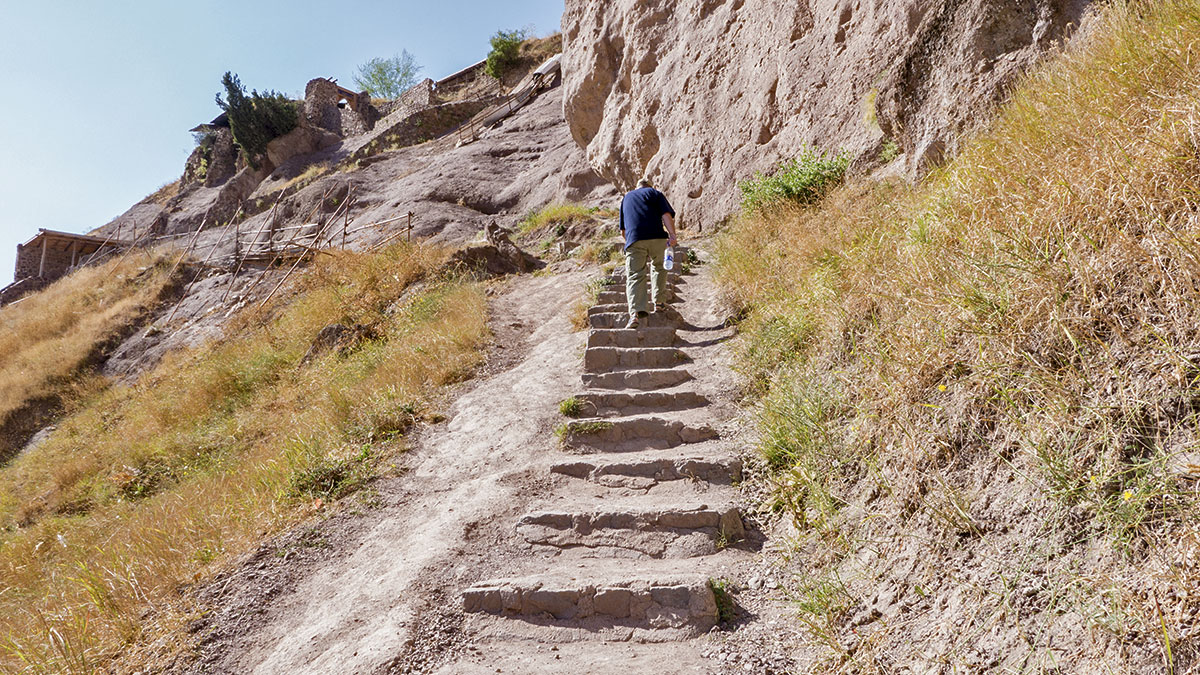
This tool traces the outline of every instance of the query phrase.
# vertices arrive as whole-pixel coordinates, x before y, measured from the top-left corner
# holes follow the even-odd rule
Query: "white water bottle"
[[[672,270],[674,265],[674,261],[673,248],[669,246],[666,250],[663,263],[664,270]]]

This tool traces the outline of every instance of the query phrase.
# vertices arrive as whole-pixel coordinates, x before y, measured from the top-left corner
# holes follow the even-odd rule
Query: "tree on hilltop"
[[[266,152],[267,144],[272,140],[293,130],[298,122],[298,105],[282,94],[269,90],[261,94],[254,89],[247,95],[238,77],[227,70],[222,79],[226,94],[226,100],[217,93],[215,102],[227,114],[234,141],[242,151],[247,163],[257,168],[259,158]]]
[[[507,70],[517,63],[519,56],[519,47],[533,32],[528,29],[519,29],[508,31],[501,30],[490,38],[491,50],[486,59],[485,72],[490,76],[500,79]]]
[[[387,59],[376,57],[359,66],[354,78],[355,83],[360,89],[368,91],[374,98],[395,99],[416,84],[418,75],[422,68],[408,51],[403,49],[400,54]]]

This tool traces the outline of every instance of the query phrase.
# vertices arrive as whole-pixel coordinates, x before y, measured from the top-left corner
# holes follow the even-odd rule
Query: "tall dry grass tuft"
[[[114,260],[99,266],[81,269],[41,291],[0,309],[0,393],[0,425],[21,424],[13,417],[34,415],[27,407],[37,400],[53,407],[79,383],[74,378],[84,366],[94,361],[105,344],[126,332],[163,298],[171,286],[170,265],[162,258],[131,257]],[[17,449],[13,445],[19,440],[0,436],[0,461]]]
[[[745,311],[742,369],[759,401],[763,450],[775,488],[774,506],[826,535],[831,522],[842,543],[892,526],[840,513],[867,494],[887,497],[900,523],[939,522],[949,537],[978,537],[987,505],[970,504],[988,484],[979,471],[1010,474],[1029,490],[1013,489],[1010,513],[1040,508],[1050,523],[1089,521],[1109,554],[1090,568],[1131,565],[1139,581],[1170,600],[1158,611],[1146,597],[1129,599],[1129,610],[1151,637],[1162,613],[1174,643],[1196,647],[1198,632],[1181,620],[1195,603],[1170,594],[1199,578],[1163,561],[1194,554],[1196,484],[1171,468],[1195,449],[1200,428],[1200,304],[1200,215],[1200,1],[1113,4],[1084,43],[1025,80],[991,125],[959,157],[914,188],[891,183],[845,186],[814,209],[781,209],[736,223],[720,244],[718,273],[733,303]]]
[[[439,274],[446,253],[428,247],[398,244],[375,256],[340,252],[320,259],[289,296],[237,317],[224,340],[171,356],[134,384],[95,393],[43,444],[0,471],[0,670],[92,671],[140,638],[150,621],[158,632],[180,623],[181,587],[204,577],[216,562],[249,549],[266,536],[312,512],[313,499],[334,500],[360,487],[404,449],[403,432],[425,414],[440,386],[466,378],[478,360],[487,332],[484,296],[477,285]],[[357,328],[358,339],[303,362],[316,333],[333,322]]]

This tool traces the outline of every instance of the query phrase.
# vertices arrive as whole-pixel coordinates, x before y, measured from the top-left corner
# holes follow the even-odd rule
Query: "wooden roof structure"
[[[38,276],[43,276],[45,269],[45,263],[48,251],[70,252],[72,257],[72,268],[85,256],[90,256],[104,248],[123,248],[131,246],[132,242],[118,240],[71,233],[39,228],[38,234],[19,246],[21,249],[28,248],[41,248],[41,259]]]
[[[189,130],[194,133],[196,132],[211,131],[221,128],[229,128],[230,125],[227,112],[223,112],[208,123],[201,124]]]

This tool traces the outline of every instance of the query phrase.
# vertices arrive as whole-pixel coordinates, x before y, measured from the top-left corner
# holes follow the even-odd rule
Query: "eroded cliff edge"
[[[620,187],[630,187],[642,173],[654,178],[669,191],[688,224],[705,228],[732,213],[738,201],[736,182],[798,153],[805,145],[851,152],[860,167],[878,164],[888,140],[904,153],[898,161],[914,175],[957,148],[958,136],[981,120],[1017,77],[1050,50],[1072,37],[1086,20],[1091,0],[819,0],[783,4],[769,0],[566,0],[563,18],[565,90],[564,106],[571,132],[599,173]]]

